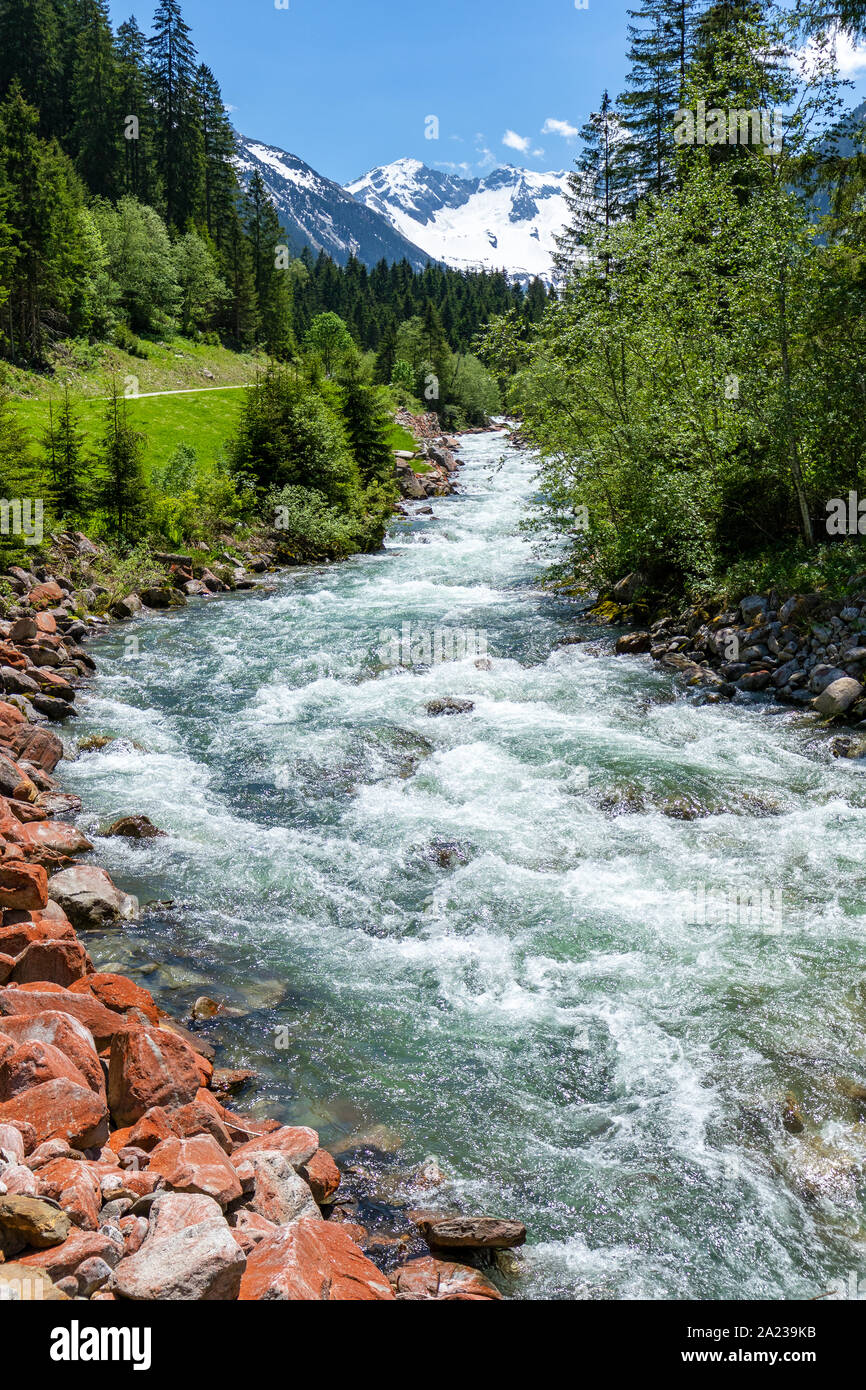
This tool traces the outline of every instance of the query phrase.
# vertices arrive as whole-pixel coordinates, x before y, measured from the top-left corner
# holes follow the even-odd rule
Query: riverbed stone
[[[827,684],[822,691],[812,702],[812,707],[820,714],[827,718],[845,713],[860,697],[864,689],[860,682],[848,676],[844,676]]]
[[[83,1084],[78,1084],[66,1078],[44,1081],[15,1096],[12,1100],[0,1103],[0,1122],[9,1119],[23,1119],[35,1129],[39,1143],[49,1139],[64,1139],[76,1148],[83,1149],[101,1146],[106,1143],[109,1132],[107,1108],[101,1098]]]
[[[257,1244],[248,1256],[239,1294],[240,1301],[378,1301],[395,1299],[389,1281],[364,1255],[347,1233],[334,1223],[306,1219],[298,1221]]]
[[[76,928],[103,927],[131,919],[138,914],[138,903],[135,898],[118,890],[105,870],[93,865],[77,865],[54,875],[48,885],[48,896],[61,907]]]
[[[409,1301],[501,1301],[502,1295],[492,1282],[481,1272],[471,1267],[430,1257],[411,1260],[404,1268],[392,1272],[390,1280],[398,1300]]]
[[[65,1241],[70,1231],[71,1223],[69,1215],[52,1204],[40,1198],[7,1195],[0,1197],[0,1241],[10,1236],[20,1241],[19,1250],[28,1247],[43,1249],[58,1245]]]
[[[200,1085],[200,1075],[195,1055],[182,1039],[165,1029],[146,1027],[129,1027],[127,1032],[115,1034],[112,1040],[109,1063],[108,1096],[113,1118],[118,1126],[134,1125],[152,1106],[178,1107],[194,1099]]]
[[[114,1290],[119,1298],[132,1301],[228,1301],[237,1298],[247,1261],[224,1219],[220,1218],[196,1223],[163,1238],[148,1236],[137,1253],[120,1261],[114,1274]]]
[[[447,1248],[502,1249],[515,1247],[526,1243],[526,1226],[519,1221],[489,1217],[473,1217],[426,1216],[417,1221],[421,1233],[432,1247]]]

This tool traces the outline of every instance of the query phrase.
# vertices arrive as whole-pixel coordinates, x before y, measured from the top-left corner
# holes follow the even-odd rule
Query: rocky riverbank
[[[638,626],[618,639],[615,650],[621,654],[645,653],[676,674],[678,681],[714,700],[767,698],[809,710],[824,719],[856,724],[866,721],[866,575],[859,575],[849,585],[849,596],[840,600],[819,592],[784,596],[772,592],[747,596],[735,607],[695,605],[674,617],[665,617],[647,627]],[[638,576],[629,576],[617,585],[608,599],[590,612],[604,621],[618,622],[633,615],[633,605],[640,592]],[[850,756],[866,756],[866,740],[839,744],[838,751]]]
[[[93,543],[78,534],[56,538],[50,569],[12,567],[5,577],[13,596],[0,623],[0,990],[0,1298],[30,1300],[493,1300],[503,1296],[489,1275],[526,1236],[521,1222],[467,1216],[441,1203],[442,1175],[435,1164],[408,1171],[377,1134],[348,1142],[337,1157],[323,1149],[314,1130],[241,1114],[229,1105],[253,1074],[221,1069],[206,1037],[173,1019],[141,985],[122,975],[97,971],[87,950],[87,932],[137,918],[140,906],[87,858],[95,847],[70,820],[81,804],[62,790],[55,775],[66,749],[48,723],[75,717],[75,686],[95,668],[82,643],[105,626],[108,617],[80,613],[101,596],[79,586]],[[193,555],[161,555],[165,580],[112,603],[110,617],[128,621],[143,609],[171,608],[194,595],[252,586],[276,556],[262,551],[241,556],[226,552],[223,570],[197,574]],[[104,832],[137,837],[160,833],[146,818],[131,813]],[[377,1155],[390,1157],[389,1189],[376,1165]]]

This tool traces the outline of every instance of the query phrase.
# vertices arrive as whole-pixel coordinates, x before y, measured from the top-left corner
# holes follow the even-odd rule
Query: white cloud
[[[571,125],[567,121],[551,118],[547,118],[543,127],[541,133],[545,135],[554,134],[558,135],[568,140],[575,138],[579,133],[579,129]]]
[[[846,32],[838,30],[831,35],[829,48],[818,40],[813,39],[795,55],[796,65],[804,76],[808,77],[815,74],[819,66],[821,56],[829,52],[834,53],[839,76],[847,80],[866,70],[866,43],[857,43]]]
[[[509,129],[505,133],[502,138],[502,143],[507,147],[525,154],[529,152],[532,142],[530,137],[523,137]]]
[[[539,147],[533,150],[532,154],[534,158],[543,158],[545,153],[544,149]]]

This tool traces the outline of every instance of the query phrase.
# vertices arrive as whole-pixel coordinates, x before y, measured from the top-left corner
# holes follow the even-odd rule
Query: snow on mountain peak
[[[347,186],[347,192],[385,218],[395,230],[436,259],[460,269],[478,268],[501,269],[524,281],[536,276],[551,280],[556,237],[568,220],[568,172],[539,172],[509,165],[498,167],[483,178],[468,179],[427,167],[420,160],[404,158],[373,170]]]

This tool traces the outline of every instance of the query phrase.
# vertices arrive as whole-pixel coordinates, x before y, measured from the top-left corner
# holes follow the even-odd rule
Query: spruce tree
[[[117,79],[114,118],[122,134],[122,183],[124,191],[142,202],[157,203],[161,201],[157,190],[154,163],[152,116],[150,97],[150,76],[147,64],[146,38],[133,16],[119,28],[117,34]]]
[[[80,31],[76,40],[72,89],[74,120],[71,135],[71,148],[76,166],[92,194],[102,197],[116,197],[121,190],[121,142],[124,134],[117,121],[118,61],[105,0],[80,0],[79,11]]]
[[[379,389],[363,381],[357,360],[350,363],[341,379],[341,411],[348,439],[361,476],[365,483],[392,481],[394,476],[394,460],[389,436],[390,418]]]
[[[68,385],[64,389],[63,405],[55,418],[53,402],[49,402],[49,422],[43,440],[45,461],[52,478],[55,502],[61,517],[81,515],[85,511],[88,492],[87,481],[88,469],[83,452],[84,438],[72,409]]]
[[[134,429],[129,419],[126,401],[120,394],[115,378],[106,412],[102,446],[97,458],[99,477],[98,497],[107,512],[109,528],[120,541],[126,543],[134,540],[140,532],[146,511],[144,479],[142,461],[145,437]]]
[[[194,89],[197,118],[201,128],[203,161],[203,213],[208,232],[218,248],[223,247],[229,234],[238,188],[237,178],[232,161],[236,150],[236,137],[223,103],[219,85],[211,69],[202,63],[196,71]]]
[[[158,165],[164,192],[166,219],[171,227],[182,228],[199,212],[204,159],[201,132],[195,120],[194,83],[197,61],[189,27],[183,19],[178,0],[159,0],[153,22],[154,31],[147,44],[155,106]]]

